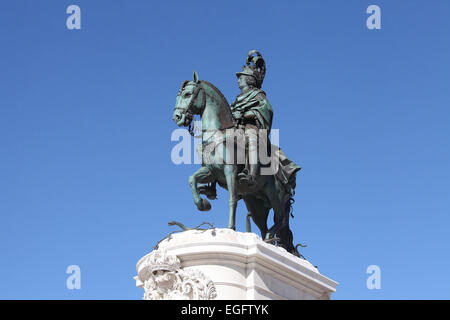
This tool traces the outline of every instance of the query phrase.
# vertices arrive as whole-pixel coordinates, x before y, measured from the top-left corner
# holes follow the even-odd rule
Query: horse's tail
[[[291,195],[288,200],[289,204],[288,203],[289,207],[289,215],[293,218],[294,218],[293,211],[293,205],[295,202],[295,200]]]
[[[282,226],[279,231],[278,236],[281,240],[282,246],[289,252],[294,254],[295,250],[293,243],[293,235],[290,229],[289,224],[289,216],[293,217],[293,204],[295,201],[289,193],[286,193],[284,197],[283,203],[284,207],[284,216],[282,222]]]
[[[307,246],[300,243],[294,246],[293,240],[293,236],[292,232],[289,227],[289,218],[287,218],[288,220],[286,223],[285,227],[280,230],[280,235],[283,234],[285,241],[285,246],[287,251],[301,258],[306,259],[298,250],[298,246],[299,247],[305,248]],[[293,219],[294,218],[293,211],[293,205],[295,201],[293,197],[291,196],[286,196],[286,203],[285,203],[287,215],[289,216],[290,215]]]

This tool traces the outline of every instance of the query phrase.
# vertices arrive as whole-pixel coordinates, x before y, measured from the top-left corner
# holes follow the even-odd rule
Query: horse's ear
[[[196,83],[200,82],[199,81],[198,73],[195,71],[193,73],[193,81]]]

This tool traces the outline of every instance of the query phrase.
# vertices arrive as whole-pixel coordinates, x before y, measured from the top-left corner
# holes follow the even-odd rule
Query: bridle
[[[180,110],[184,113],[186,120],[187,118],[190,122],[189,127],[188,125],[188,130],[191,136],[194,136],[194,129],[192,123],[193,118],[194,114],[193,109],[194,104],[200,92],[203,91],[203,106],[207,105],[206,104],[206,95],[200,80],[196,85],[196,87],[192,95],[191,101],[190,101],[188,106],[186,108],[175,106],[175,110]],[[184,84],[179,92],[181,93],[185,86]]]

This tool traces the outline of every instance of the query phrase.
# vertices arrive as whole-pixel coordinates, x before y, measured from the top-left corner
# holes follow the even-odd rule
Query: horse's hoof
[[[205,199],[202,198],[200,204],[201,205],[197,205],[199,211],[209,211],[211,209],[211,205],[209,201]]]
[[[276,244],[274,243],[280,241],[280,238],[272,237],[274,238],[265,239],[264,242],[267,243],[272,244]]]

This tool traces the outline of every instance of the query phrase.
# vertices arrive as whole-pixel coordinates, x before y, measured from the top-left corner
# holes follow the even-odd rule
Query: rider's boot
[[[257,177],[259,169],[259,164],[249,164],[249,168],[248,172],[246,171],[244,171],[238,175],[240,184],[241,183],[244,183],[249,186],[253,186],[256,182]]]
[[[240,174],[238,176],[240,184],[241,182],[249,186],[253,186],[256,182],[256,179],[259,174],[259,162],[257,144],[258,146],[258,139],[256,131],[252,129],[246,131],[248,142],[248,158],[249,162],[248,167],[248,173],[246,169]]]

